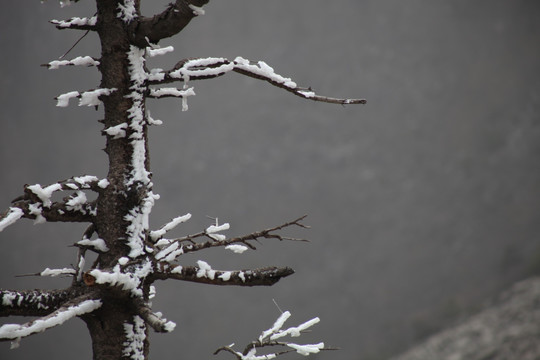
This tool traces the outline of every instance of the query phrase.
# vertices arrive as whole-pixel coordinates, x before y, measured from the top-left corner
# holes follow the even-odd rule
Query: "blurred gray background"
[[[184,57],[225,56],[264,60],[282,74],[325,95],[368,98],[368,105],[346,107],[303,100],[263,82],[233,74],[218,79],[192,83],[198,96],[189,99],[189,112],[181,112],[181,101],[166,99],[147,103],[153,117],[165,123],[150,130],[154,191],[161,195],[150,220],[154,229],[174,217],[191,211],[193,219],[175,232],[179,235],[200,230],[209,224],[208,214],[232,225],[228,235],[239,235],[272,226],[305,214],[311,229],[286,234],[308,238],[312,243],[279,243],[264,240],[256,251],[239,255],[222,251],[195,254],[182,260],[185,265],[202,259],[219,269],[290,265],[297,273],[270,288],[221,288],[172,281],[158,284],[154,308],[178,324],[175,333],[152,336],[151,359],[190,359],[231,358],[225,354],[211,355],[216,348],[235,342],[240,348],[270,326],[279,313],[272,300],[292,312],[291,326],[318,315],[322,320],[303,341],[321,341],[342,350],[316,356],[321,359],[385,359],[478,309],[482,303],[518,279],[540,272],[540,1],[386,0],[292,1],[232,0],[214,1],[205,7],[206,15],[194,20],[179,36],[162,41],[161,46],[173,45],[176,52],[148,62],[150,67],[169,68]],[[47,184],[76,175],[89,174],[105,177],[107,169],[100,124],[101,110],[76,107],[56,108],[54,97],[69,91],[96,88],[100,82],[96,68],[66,68],[50,71],[38,65],[61,57],[83,33],[57,30],[47,20],[92,15],[96,10],[90,0],[62,9],[52,0],[44,2],[3,1],[0,7],[1,36],[0,208],[7,208],[11,199],[21,194],[23,184]],[[65,267],[75,262],[76,250],[68,246],[80,238],[85,225],[53,224],[36,225],[23,220],[0,233],[0,287],[21,289],[68,287],[69,279],[41,279],[14,275],[38,272],[47,267]],[[0,343],[0,359],[91,359],[90,340],[83,321],[74,320],[43,334],[24,339],[19,349],[9,350],[9,343]],[[86,55],[99,56],[97,36],[89,34],[66,58]],[[166,1],[142,5],[146,16],[164,10]],[[7,318],[1,322],[24,322],[24,318]]]

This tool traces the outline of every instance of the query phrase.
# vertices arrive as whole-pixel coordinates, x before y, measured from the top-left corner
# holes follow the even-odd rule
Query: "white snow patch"
[[[236,63],[235,67],[252,73],[263,77],[269,80],[277,83],[282,84],[286,87],[292,89],[296,89],[297,84],[290,79],[275,73],[273,68],[271,67],[263,61],[259,61],[256,65],[252,64],[247,60],[241,57],[237,57],[234,61]]]
[[[232,274],[230,271],[226,271],[224,272],[220,275],[217,277],[223,280],[224,281],[229,281]]]
[[[103,188],[101,189],[105,189],[109,184],[109,183],[108,179],[104,178],[105,179],[102,179],[97,183],[98,187]]]
[[[148,76],[148,80],[153,81],[160,81],[164,79],[165,78],[165,74],[162,68],[153,68],[147,76]]]
[[[79,245],[91,247],[101,252],[105,252],[109,251],[109,249],[106,244],[104,240],[100,238],[99,238],[91,240],[89,239],[83,239],[77,242]]]
[[[24,214],[23,210],[19,208],[14,207],[10,207],[8,211],[6,216],[2,219],[0,221],[0,232],[2,231],[8,226],[14,223],[21,218]]]
[[[72,98],[80,96],[79,92],[77,91],[73,91],[71,92],[70,92],[63,94],[60,95],[56,98],[57,102],[56,106],[59,107],[67,107],[69,104],[69,100]]]
[[[101,88],[94,90],[85,92],[80,95],[81,97],[78,106],[96,106],[100,104],[99,96],[103,96],[104,95],[106,96],[117,90],[116,88],[106,89],[108,88]]]
[[[151,57],[153,57],[163,55],[167,53],[175,51],[173,46],[166,46],[168,47],[160,48],[154,48],[148,47],[146,48],[147,54]]]
[[[118,286],[125,290],[129,290],[133,296],[141,297],[144,293],[139,288],[142,279],[146,277],[150,273],[152,266],[152,262],[148,261],[138,266],[129,273],[121,273],[119,266],[114,267],[113,272],[103,271],[95,268],[88,273],[95,278],[96,283],[103,284],[108,284],[112,286]]]
[[[50,207],[52,203],[50,199],[52,195],[52,193],[56,191],[61,190],[61,185],[57,183],[56,183],[43,188],[42,188],[40,184],[37,184],[26,187],[41,199],[43,206],[44,207],[48,208]]]
[[[299,93],[307,98],[312,98],[316,96],[316,94],[312,91],[306,91],[302,90],[297,92]]]
[[[85,193],[82,191],[77,191],[75,195],[70,197],[69,199],[66,203],[66,209],[69,210],[74,211],[78,211],[82,213],[86,213],[84,206],[87,202],[87,198]]]
[[[17,339],[36,333],[42,332],[50,328],[60,325],[71,318],[92,312],[102,306],[101,300],[86,300],[77,305],[71,306],[66,309],[61,309],[52,316],[48,316],[44,318],[37,319],[30,323],[21,325],[17,324],[6,324],[0,327],[0,338],[5,339]]]
[[[212,225],[208,227],[205,231],[208,234],[216,233],[222,231],[228,230],[230,228],[230,224],[229,223],[225,223],[221,225]]]
[[[247,250],[248,250],[248,247],[244,245],[234,244],[232,244],[227,246],[226,245],[225,249],[233,251],[235,253],[241,254]]]
[[[205,15],[205,11],[202,7],[198,7],[192,4],[189,4],[189,8],[192,10],[194,15],[199,16]]]
[[[187,212],[187,214],[177,217],[173,219],[158,230],[150,232],[150,238],[155,241],[156,240],[160,238],[167,232],[173,229],[180,224],[185,222],[189,220],[191,218],[191,214]]]
[[[208,278],[212,280],[216,277],[215,276],[216,271],[212,269],[210,265],[204,261],[198,259],[197,264],[199,268],[196,275],[199,278],[204,277]]]
[[[89,183],[91,183],[96,181],[99,179],[95,176],[91,175],[86,175],[82,176],[74,177],[73,180],[79,184],[82,185],[83,188],[89,188],[88,182]]]
[[[128,323],[124,323],[124,331],[126,335],[126,340],[123,344],[123,355],[129,357],[134,360],[144,360],[144,342],[146,338],[146,332],[145,334],[146,327],[145,323],[143,319],[136,314],[133,318],[133,324]]]
[[[167,96],[180,97],[182,98],[196,95],[192,87],[185,89],[180,90],[180,89],[169,87],[165,87],[167,88],[151,89],[150,91],[150,95],[156,97],[163,97]]]
[[[178,265],[174,267],[170,272],[171,273],[180,273],[178,274],[182,273],[183,267],[180,265]]]
[[[2,297],[2,305],[5,306],[13,306],[13,300],[17,298],[17,294],[15,293],[5,293]]]
[[[131,249],[131,250],[128,256],[131,258],[135,258],[144,253],[144,242],[146,231],[148,230],[149,216],[150,213],[155,201],[159,198],[159,195],[155,195],[150,191],[145,199],[143,199],[143,203],[139,206],[137,206],[130,210],[128,215],[125,216],[125,220],[131,223],[127,228],[128,239],[127,244]]]
[[[97,18],[98,17],[94,16],[90,18],[83,17],[85,18],[75,17],[74,17],[67,21],[51,20],[51,23],[54,24],[59,27],[64,28],[68,28],[72,26],[72,25],[81,26],[92,26],[96,25],[97,21]]]
[[[124,0],[123,4],[121,3],[118,5],[119,13],[117,17],[122,19],[125,23],[129,23],[136,18],[137,18],[137,15],[135,5],[135,1],[133,0]]]
[[[315,344],[310,344],[302,345],[291,343],[286,343],[287,346],[297,350],[295,351],[301,355],[306,356],[316,353],[320,352],[320,350],[324,348],[324,344],[322,341],[321,343]]]
[[[181,79],[187,82],[190,77],[215,76],[229,72],[233,70],[236,65],[225,58],[219,57],[210,57],[204,58],[190,60],[183,64],[182,67],[168,74],[173,78]]]
[[[62,275],[75,275],[76,273],[77,272],[73,269],[69,268],[57,269],[53,269],[47,268],[41,272],[39,276],[47,276],[56,277]]]
[[[95,66],[99,65],[99,61],[94,60],[92,57],[88,56],[80,56],[70,60],[55,60],[48,63],[48,68],[52,70],[57,69],[61,66],[73,65],[76,66]]]
[[[128,127],[128,123],[124,123],[114,126],[112,126],[104,130],[104,131],[107,135],[112,136],[114,140],[115,139],[124,138],[126,135],[126,131],[124,130]]]

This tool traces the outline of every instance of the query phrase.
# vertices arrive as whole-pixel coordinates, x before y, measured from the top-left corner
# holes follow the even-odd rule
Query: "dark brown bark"
[[[56,310],[65,303],[85,293],[86,289],[79,287],[71,287],[67,289],[55,290],[23,290],[19,291],[15,290],[0,290],[0,314],[1,317],[8,316],[45,316]]]
[[[177,0],[173,3],[171,3],[165,11],[150,18],[143,18],[139,21],[131,25],[132,31],[132,42],[142,47],[149,45],[148,41],[153,44],[157,44],[161,39],[173,36],[179,33],[182,29],[186,27],[193,18],[197,16],[193,9],[189,5],[201,7],[209,2],[209,0]]]

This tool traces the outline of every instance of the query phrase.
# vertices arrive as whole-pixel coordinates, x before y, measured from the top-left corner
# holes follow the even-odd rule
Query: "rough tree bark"
[[[261,62],[254,64],[240,57],[232,61],[222,58],[190,59],[180,61],[170,71],[152,72],[145,68],[144,59],[149,53],[165,52],[156,45],[161,39],[177,34],[195,17],[203,14],[202,6],[209,0],[178,0],[161,13],[151,17],[140,16],[140,0],[97,0],[97,13],[92,17],[52,22],[60,29],[71,29],[95,32],[100,39],[101,55],[99,59],[87,57],[46,63],[50,69],[64,65],[97,65],[102,78],[99,89],[64,94],[58,97],[58,106],[66,106],[71,98],[79,98],[79,105],[103,105],[103,122],[109,168],[106,180],[90,176],[75,177],[46,186],[39,185],[25,186],[23,195],[13,201],[11,207],[0,218],[0,231],[22,217],[37,221],[84,222],[90,224],[77,245],[79,249],[79,262],[75,269],[44,270],[40,276],[64,274],[73,275],[73,282],[68,289],[30,291],[0,290],[0,316],[20,315],[43,317],[21,325],[6,324],[0,328],[0,340],[18,342],[21,338],[47,329],[73,317],[80,317],[87,325],[91,336],[94,359],[147,359],[149,351],[148,327],[160,332],[172,331],[174,324],[151,311],[152,283],[157,280],[173,279],[219,285],[257,286],[270,285],[293,273],[293,269],[270,267],[250,270],[218,271],[201,261],[197,266],[181,266],[176,261],[182,254],[212,247],[240,246],[239,251],[254,247],[250,241],[264,238],[287,239],[277,232],[289,226],[305,227],[301,222],[303,217],[275,227],[240,237],[227,239],[220,232],[227,229],[228,224],[216,224],[199,233],[176,239],[164,239],[165,232],[190,218],[189,214],[174,219],[156,231],[148,229],[148,218],[157,195],[152,192],[147,127],[155,122],[146,115],[145,98],[175,96],[184,100],[195,93],[186,86],[187,81],[207,79],[234,72],[263,80],[306,99],[342,104],[365,104],[363,99],[338,99],[318,96],[310,88],[300,88],[291,80],[274,73],[269,66]],[[90,267],[84,265],[86,251],[98,252],[97,260]],[[67,190],[74,193],[60,201],[52,201],[52,194]],[[184,82],[183,89],[158,87],[173,82]],[[86,192],[97,192],[96,201],[86,201]]]

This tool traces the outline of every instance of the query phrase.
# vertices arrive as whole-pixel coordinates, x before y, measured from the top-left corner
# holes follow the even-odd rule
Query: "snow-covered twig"
[[[161,227],[160,229],[153,231],[150,232],[150,238],[152,241],[156,241],[163,237],[167,232],[173,229],[179,225],[187,221],[191,218],[191,214],[187,212],[187,214],[180,216],[177,217],[173,219]]]
[[[297,337],[301,335],[301,332],[309,328],[320,321],[317,317],[306,322],[296,327],[292,327],[285,330],[281,330],[285,322],[291,315],[289,311],[285,311],[278,318],[270,329],[264,331],[257,340],[248,344],[242,352],[237,351],[233,349],[234,344],[217,349],[214,354],[224,351],[231,352],[238,360],[263,360],[272,359],[284,354],[292,352],[296,352],[301,355],[306,356],[320,352],[322,350],[334,350],[325,347],[323,342],[315,344],[300,344],[284,341],[275,341],[279,338],[287,336]],[[290,349],[277,352],[273,352],[261,355],[256,355],[257,348],[276,347],[287,347]]]
[[[54,24],[59,29],[67,29],[90,30],[95,30],[95,26],[97,22],[97,18],[98,17],[94,16],[89,18],[86,17],[82,18],[78,17],[74,17],[68,20],[51,20],[50,23]]]
[[[101,101],[99,98],[101,96],[107,96],[118,89],[115,88],[101,88],[97,89],[91,90],[81,93],[77,91],[73,91],[60,95],[55,98],[58,101],[56,106],[61,107],[68,107],[70,98],[79,98],[78,106],[98,106]]]
[[[255,232],[242,236],[219,240],[212,238],[212,240],[200,243],[193,241],[198,238],[208,236],[209,234],[208,230],[181,238],[173,239],[168,241],[169,243],[176,242],[187,242],[191,243],[183,247],[185,253],[193,252],[212,247],[226,247],[235,244],[242,244],[255,251],[256,247],[248,241],[254,241],[260,239],[277,239],[281,241],[287,240],[292,241],[301,241],[306,242],[309,240],[289,237],[281,235],[276,232],[285,228],[293,226],[304,228],[310,228],[301,222],[308,215],[304,215],[296,219],[271,228]],[[216,228],[208,228],[212,231]]]
[[[10,207],[5,213],[0,216],[0,232],[10,225],[11,225],[24,216],[24,214],[23,210],[17,207]]]
[[[80,56],[70,60],[55,60],[50,62],[46,64],[41,65],[47,67],[52,70],[57,69],[61,66],[99,66],[99,61],[89,56]]]

